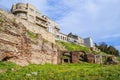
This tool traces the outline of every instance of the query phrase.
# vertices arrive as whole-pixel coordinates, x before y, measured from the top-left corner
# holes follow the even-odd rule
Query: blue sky
[[[89,37],[89,36],[93,38],[94,42],[98,43],[101,42],[105,42],[110,45],[114,46],[118,49],[120,50],[120,13],[120,0],[0,0],[0,7],[3,7],[7,9],[10,9],[12,4],[14,4],[18,2],[22,2],[29,3],[33,5],[38,9],[44,14],[51,18],[52,20],[56,21],[59,25],[61,29],[61,33],[62,32],[66,34],[67,34],[70,32],[71,32],[80,36],[84,38]]]

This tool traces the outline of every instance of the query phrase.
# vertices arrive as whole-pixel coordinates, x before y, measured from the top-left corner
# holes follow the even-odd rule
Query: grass
[[[18,66],[12,63],[6,62],[0,62],[0,80],[120,80],[120,64],[118,65],[107,65],[91,64],[86,63],[74,64],[66,64],[60,65],[62,64],[56,65],[49,64],[41,65],[35,65],[31,64],[28,66],[24,67]]]
[[[88,53],[92,52],[91,51],[88,47],[82,46],[72,43],[59,41],[55,41],[63,45],[64,47],[65,45],[65,48],[69,51],[77,51],[82,50]]]
[[[0,18],[0,24],[4,21],[2,20],[4,19]]]
[[[27,34],[30,38],[35,39],[37,38],[37,34],[34,33],[30,31],[27,31]]]
[[[117,59],[120,63],[120,56],[118,56]]]

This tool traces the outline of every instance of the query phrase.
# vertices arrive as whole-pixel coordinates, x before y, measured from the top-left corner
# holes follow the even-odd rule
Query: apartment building
[[[67,37],[68,37],[68,42],[76,43],[77,44],[84,45],[84,40],[80,37],[71,33],[69,33]]]
[[[43,14],[32,5],[27,3],[28,4],[22,3],[18,3],[14,5],[13,5],[11,9],[11,11],[15,16],[27,21],[37,25],[45,29],[49,32],[53,34],[54,35],[56,40],[60,40],[62,41],[69,42],[81,45],[84,45],[88,47],[94,47],[94,44],[92,39],[91,38],[87,38],[83,39],[80,37],[71,33],[70,33],[67,35],[60,32],[59,32],[60,30],[59,25],[55,22],[46,16],[45,15],[41,15]]]
[[[93,40],[91,37],[87,37],[89,38],[85,38],[84,41],[85,46],[90,47],[95,47]]]
[[[47,28],[49,32],[53,33],[54,35],[58,34],[60,29],[59,30],[59,25],[55,22],[48,18],[47,25],[48,28]]]
[[[68,38],[67,35],[59,32],[59,33],[56,34],[56,40],[60,40],[66,42],[68,42]]]
[[[50,32],[54,34],[56,34],[58,30],[59,31],[60,30],[58,24],[53,21],[46,16],[45,15],[41,15],[43,14],[32,5],[27,3],[28,4],[22,3],[18,3],[14,5],[13,5],[11,9],[11,12],[16,16],[20,18],[28,21],[35,24],[40,26],[41,27],[42,27]]]
[[[80,37],[76,35],[74,35],[71,33],[70,33],[67,35],[59,32],[56,36],[56,40],[60,40],[65,42],[69,42],[81,45],[84,45],[84,40]]]

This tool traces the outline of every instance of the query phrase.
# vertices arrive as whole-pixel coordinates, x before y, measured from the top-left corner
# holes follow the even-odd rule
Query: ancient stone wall
[[[54,39],[53,35],[48,33],[47,31],[43,30],[37,26],[31,25],[26,22],[22,22],[18,19],[12,15],[7,13],[3,11],[0,11],[0,19],[2,19],[1,23],[0,24],[0,61],[10,61],[22,66],[28,65],[29,63],[38,64],[43,64],[48,63],[57,64],[57,49],[55,44],[54,43]],[[46,35],[46,36],[43,35],[47,34]],[[35,27],[37,28],[32,28]],[[42,32],[39,32],[40,31]],[[42,34],[43,33],[45,34]],[[48,40],[45,40],[46,39]]]
[[[35,33],[43,35],[42,36],[42,37],[50,42],[55,43],[55,38],[54,34],[53,34],[49,32],[43,28],[37,25],[32,23],[25,20],[19,19],[17,17],[16,21],[19,22],[21,22],[27,29]]]
[[[79,61],[79,59],[78,52],[71,52],[72,56],[72,63],[78,63]]]
[[[81,62],[81,61],[88,62],[88,57],[87,54],[84,52],[83,51],[59,51],[59,53],[58,53],[58,63],[64,63],[64,61],[66,58],[65,57],[67,57],[67,59],[69,60],[68,63],[78,63]],[[63,57],[64,57],[64,58]],[[81,59],[82,58],[82,59]]]

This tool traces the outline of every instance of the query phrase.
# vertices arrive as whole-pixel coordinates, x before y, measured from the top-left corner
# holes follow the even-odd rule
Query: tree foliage
[[[96,47],[102,51],[108,54],[115,55],[115,56],[119,56],[119,52],[115,47],[110,45],[111,46],[108,45],[104,42],[100,43],[99,45],[95,44]]]

